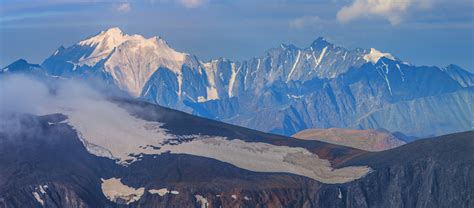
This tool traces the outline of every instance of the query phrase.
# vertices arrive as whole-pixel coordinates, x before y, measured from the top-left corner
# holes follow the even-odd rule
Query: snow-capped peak
[[[122,42],[117,45],[112,45],[111,53],[103,58],[107,57],[107,61],[104,64],[104,68],[115,80],[121,89],[128,91],[132,96],[139,96],[143,87],[152,74],[161,67],[167,68],[176,74],[178,79],[179,84],[178,94],[180,94],[181,88],[181,68],[189,54],[179,52],[170,47],[165,40],[157,36],[148,38],[138,35],[131,35],[133,36],[123,35],[121,36],[113,30],[110,37],[116,38],[117,42],[114,43]]]
[[[87,46],[97,46],[110,49],[115,47],[119,45],[123,42],[127,40],[128,40],[129,36],[128,35],[124,35],[122,31],[118,28],[114,27],[101,32],[95,36],[89,38],[85,40],[79,42],[78,45]]]
[[[142,36],[138,35],[134,35],[130,36],[125,34],[117,27],[114,27],[103,31],[96,35],[85,40],[79,42],[77,45],[86,47],[90,47],[94,48],[92,53],[86,57],[81,57],[78,64],[81,65],[87,65],[92,66],[109,55],[113,50],[115,48],[127,41],[132,39],[143,38]]]
[[[68,63],[73,65],[72,71],[75,71],[78,67],[95,68],[102,70],[113,78],[115,83],[122,89],[129,92],[132,96],[139,96],[143,87],[149,78],[160,68],[165,68],[170,70],[177,76],[179,83],[179,88],[177,93],[181,94],[181,69],[184,64],[188,60],[189,54],[179,52],[170,47],[166,41],[158,36],[147,38],[138,34],[130,35],[126,34],[119,28],[113,27],[77,43],[63,52],[64,49],[56,51],[52,57],[56,56],[63,60],[66,59]]]
[[[117,27],[113,27],[85,40],[79,42],[77,45],[81,46],[85,46],[94,48],[93,52],[86,57],[82,57],[79,61],[79,65],[85,65],[93,66],[101,60],[109,56],[112,51],[116,48],[128,49],[132,49],[136,50],[140,48],[153,48],[157,54],[163,55],[165,59],[167,59],[172,62],[175,61],[182,63],[184,58],[186,54],[177,52],[174,49],[170,48],[166,41],[160,37],[156,36],[149,38],[148,39],[140,35],[128,35],[123,33],[121,29]]]
[[[149,38],[156,42],[157,45],[160,45],[165,46],[169,48],[170,47],[166,41],[166,39],[165,41],[162,37],[158,36],[153,36],[155,37]]]
[[[377,63],[379,59],[383,57],[393,60],[396,58],[389,53],[384,53],[374,48],[371,48],[370,52],[367,54],[365,54],[363,58],[368,62]]]

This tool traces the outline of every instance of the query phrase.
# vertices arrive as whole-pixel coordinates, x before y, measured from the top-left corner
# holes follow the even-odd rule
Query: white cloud
[[[178,0],[178,4],[179,3],[183,6],[187,8],[196,8],[201,6],[207,3],[208,3],[209,0]]]
[[[318,16],[303,16],[298,18],[297,18],[290,21],[289,24],[290,28],[301,29],[310,26],[314,26],[322,23],[324,21]]]
[[[144,0],[152,4],[158,3],[159,4],[177,4],[180,6],[190,9],[197,8],[202,6],[210,2],[212,0]]]
[[[125,13],[129,12],[131,9],[131,4],[129,2],[125,2],[120,4],[116,7],[116,9],[117,11]]]
[[[347,22],[363,17],[376,16],[380,16],[387,19],[392,25],[396,25],[402,22],[404,14],[410,9],[430,9],[432,0],[355,0],[351,5],[343,7],[342,9],[338,11],[337,16],[338,21],[343,23]]]

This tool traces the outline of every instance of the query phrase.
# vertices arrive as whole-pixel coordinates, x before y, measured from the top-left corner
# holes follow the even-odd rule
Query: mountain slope
[[[23,206],[68,207],[72,206],[131,207],[145,206],[190,207],[207,204],[211,207],[254,207],[258,206],[295,207],[440,207],[448,206],[472,207],[474,194],[472,190],[474,159],[472,154],[474,131],[414,142],[391,150],[375,153],[370,153],[320,142],[298,140],[259,132],[193,116],[146,103],[119,99],[112,101],[138,118],[159,121],[170,135],[182,135],[175,144],[179,146],[194,139],[183,136],[201,134],[196,139],[204,139],[208,136],[224,136],[232,140],[241,139],[247,142],[257,141],[284,147],[294,147],[303,146],[320,157],[331,161],[331,165],[338,168],[368,166],[373,170],[358,180],[335,184],[328,184],[303,176],[285,173],[253,171],[211,158],[183,153],[140,154],[137,160],[126,166],[107,156],[101,157],[87,146],[87,141],[94,141],[79,132],[80,127],[73,118],[58,114],[44,116],[18,115],[2,119],[6,121],[13,121],[18,128],[14,131],[10,128],[0,128],[0,207]],[[120,143],[120,137],[114,137],[114,141]],[[253,161],[259,158],[252,155]],[[264,155],[269,153],[261,149]]]
[[[39,74],[37,73],[43,74],[44,72],[44,70],[40,65],[36,64],[32,64],[23,59],[20,59],[1,69],[0,70],[0,74],[9,74],[13,73],[13,74],[17,73],[34,74]]]
[[[468,129],[473,129],[469,122],[474,116],[474,109],[472,105],[474,98],[474,88],[470,87],[456,92],[442,94],[437,96],[432,96],[406,101],[400,102],[386,106],[382,109],[372,112],[366,116],[361,118],[356,125],[358,125],[363,128],[375,128],[379,126],[384,126],[393,131],[397,130],[412,135],[439,135],[445,132],[461,132]],[[426,123],[418,123],[421,121],[426,121]]]
[[[417,141],[386,151],[361,155],[344,164],[345,165],[369,164],[377,170],[372,174],[360,181],[351,183],[347,188],[348,201],[351,206],[360,207],[472,207],[474,203],[472,199],[474,183],[473,167],[474,163],[474,154],[469,153],[474,146],[474,131],[441,136],[436,138]]]
[[[142,98],[150,102],[209,118],[277,134],[290,135],[307,128],[344,128],[373,129],[382,128],[392,131],[399,131],[410,136],[424,136],[445,134],[469,129],[471,121],[465,118],[473,114],[472,108],[463,108],[470,105],[474,75],[454,65],[443,68],[411,65],[388,53],[384,53],[374,49],[359,49],[349,50],[319,38],[306,48],[299,48],[293,45],[284,45],[268,50],[263,56],[243,61],[233,61],[223,58],[207,61],[203,61],[189,54],[178,52],[170,47],[159,37],[145,38],[139,35],[126,35],[117,28],[111,28],[67,48],[62,47],[41,64],[49,74],[57,76],[86,78],[97,77],[115,85],[132,96]],[[435,112],[430,108],[425,109],[422,105],[427,98],[437,107]],[[404,125],[399,122],[406,120],[407,116],[419,125]],[[403,106],[408,108],[398,111],[394,112],[395,106]],[[388,119],[395,120],[395,124],[383,122]],[[271,123],[266,119],[270,116],[275,118]],[[449,118],[444,117],[447,112],[451,113]],[[419,103],[412,105],[407,105],[403,103]],[[449,102],[454,108],[445,105]],[[431,115],[429,119],[422,115]]]

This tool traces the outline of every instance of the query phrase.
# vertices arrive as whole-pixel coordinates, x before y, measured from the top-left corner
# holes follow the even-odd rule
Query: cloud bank
[[[179,3],[183,6],[187,8],[196,8],[202,6],[207,3],[208,3],[209,0],[178,0],[178,4]]]
[[[75,104],[80,101],[97,100],[104,100],[110,97],[119,98],[128,98],[128,96],[103,82],[95,80],[54,79],[41,80],[34,76],[19,74],[11,74],[6,76],[0,76],[0,116],[12,114],[30,114],[43,115],[47,110],[61,101],[66,106]]]
[[[10,136],[20,133],[35,133],[35,130],[25,131],[23,121],[25,114],[42,115],[46,115],[59,104],[66,106],[65,110],[70,106],[79,105],[92,106],[94,100],[102,100],[106,99],[101,93],[82,82],[71,80],[41,81],[35,77],[27,75],[17,75],[0,76],[0,132]]]
[[[337,20],[342,23],[349,22],[356,19],[373,16],[377,16],[385,18],[393,25],[399,24],[403,21],[403,17],[409,9],[427,9],[431,7],[431,0],[354,0],[351,5],[344,7],[338,11],[337,16]]]
[[[324,19],[323,21],[319,16],[304,16],[297,18],[290,21],[289,24],[290,28],[301,29],[310,26],[320,25],[324,23]]]
[[[116,9],[119,12],[127,13],[128,12],[132,9],[131,4],[129,2],[125,2],[120,4],[119,4]]]

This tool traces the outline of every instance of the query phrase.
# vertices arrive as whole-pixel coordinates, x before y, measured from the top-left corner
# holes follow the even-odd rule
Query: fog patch
[[[38,108],[50,102],[50,93],[48,87],[43,83],[35,79],[36,78],[20,75],[12,75],[10,76],[4,76],[0,78],[0,115],[12,114],[17,113],[28,113],[32,114],[37,113]]]
[[[10,74],[0,76],[0,132],[9,135],[18,133],[27,118],[23,115],[35,115],[40,116],[59,113],[70,108],[69,106],[83,105],[86,106],[93,104],[91,101],[104,100],[108,97],[125,97],[123,93],[119,92],[105,83],[93,80],[82,80],[66,79],[58,77],[38,78],[37,76],[24,74]]]

